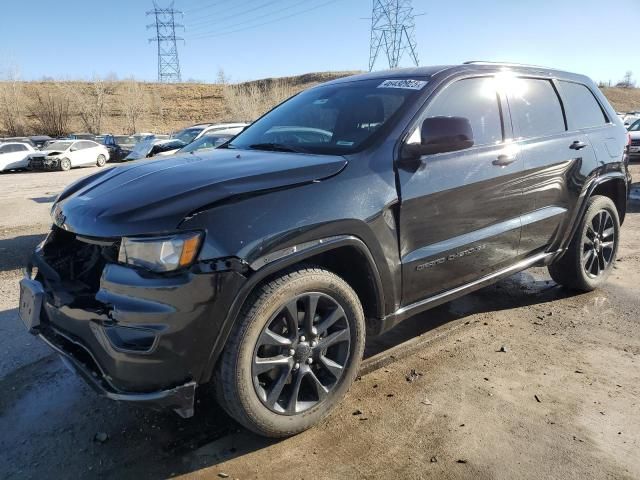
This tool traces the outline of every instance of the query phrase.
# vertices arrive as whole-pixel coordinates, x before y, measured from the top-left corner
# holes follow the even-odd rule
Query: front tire
[[[71,168],[71,163],[69,159],[65,158],[64,158],[60,160],[59,166],[60,170],[65,171],[69,171]]]
[[[619,241],[620,225],[618,213],[615,205],[610,198],[603,196],[593,196],[588,201],[587,209],[567,250],[561,258],[548,267],[552,279],[557,283],[574,290],[588,292],[600,287],[607,279],[615,263]]]
[[[106,158],[104,155],[100,154],[97,158],[96,165],[99,167],[104,167],[106,163]]]
[[[219,403],[237,421],[254,432],[267,437],[285,437],[302,432],[322,420],[345,395],[357,375],[363,353],[365,337],[365,323],[362,307],[353,289],[342,279],[333,273],[317,268],[302,268],[283,275],[259,287],[246,303],[221,357],[216,374],[216,391]]]

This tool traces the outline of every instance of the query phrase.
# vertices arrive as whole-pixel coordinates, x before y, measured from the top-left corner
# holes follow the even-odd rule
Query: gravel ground
[[[171,412],[153,412],[101,399],[72,374],[41,342],[27,334],[17,317],[17,283],[24,258],[48,230],[50,205],[62,186],[96,169],[0,175],[0,344],[0,479],[96,477],[107,478],[162,478],[178,475],[199,478],[334,478],[472,478],[476,479],[551,478],[573,479],[640,478],[640,237],[640,201],[633,200],[623,230],[619,259],[608,285],[600,291],[575,296],[554,285],[544,269],[533,269],[411,319],[386,336],[368,343],[366,371],[334,414],[321,425],[291,439],[270,441],[255,437],[229,420],[205,394],[200,397],[195,418],[183,420]],[[635,177],[640,178],[640,166],[633,166]]]

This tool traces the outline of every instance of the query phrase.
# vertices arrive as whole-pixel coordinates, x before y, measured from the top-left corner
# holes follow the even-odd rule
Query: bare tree
[[[34,88],[33,101],[29,108],[29,111],[34,120],[36,130],[40,133],[52,136],[63,136],[69,133],[69,124],[71,116],[71,95],[69,89],[60,85],[57,85],[46,88]]]
[[[22,83],[19,79],[19,75],[16,69],[12,68],[7,71],[4,81],[0,85],[0,123],[3,130],[11,136],[22,136],[26,134],[25,109],[25,98],[23,92]]]
[[[126,122],[126,134],[133,134],[138,131],[139,123],[146,111],[146,101],[144,91],[139,82],[132,78],[121,83],[121,96],[122,106]]]
[[[95,77],[86,90],[82,94],[78,94],[74,97],[78,105],[79,115],[81,121],[84,129],[90,133],[97,134],[101,133],[102,122],[107,94],[109,93],[110,87],[110,82],[99,77]]]
[[[222,69],[218,72],[218,82],[222,89],[222,96],[224,100],[226,109],[230,120],[241,121],[247,121],[254,120],[278,104],[297,93],[301,89],[295,87],[291,82],[281,79],[252,82],[241,84],[232,84],[228,83],[229,80]]]

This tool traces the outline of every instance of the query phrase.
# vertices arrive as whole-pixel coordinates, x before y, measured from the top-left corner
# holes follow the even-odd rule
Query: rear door
[[[522,238],[520,244],[520,256],[528,256],[537,252],[554,250],[568,224],[581,182],[579,178],[584,164],[594,164],[595,156],[588,138],[583,132],[568,128],[562,103],[554,80],[547,78],[515,77],[506,82],[506,88],[514,131],[524,166],[522,184],[526,210],[522,218]]]
[[[523,164],[509,141],[512,134],[505,101],[497,90],[495,78],[486,76],[457,80],[444,87],[429,102],[410,132],[407,143],[420,142],[419,127],[425,117],[456,116],[467,118],[471,123],[475,144],[466,150],[424,156],[420,167],[413,169],[398,168],[400,199],[400,239],[403,285],[403,306],[470,282],[513,263],[517,255],[520,236],[520,217],[524,210],[520,180]]]

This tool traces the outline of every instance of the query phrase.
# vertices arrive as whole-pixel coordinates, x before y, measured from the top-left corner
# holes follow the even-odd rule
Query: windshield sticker
[[[343,141],[341,140],[336,142],[336,145],[345,146],[351,146],[355,143],[352,141]]]
[[[393,80],[386,80],[381,83],[377,88],[397,88],[404,89],[419,90],[423,88],[427,83],[427,81],[416,80],[410,79],[397,79]]]

